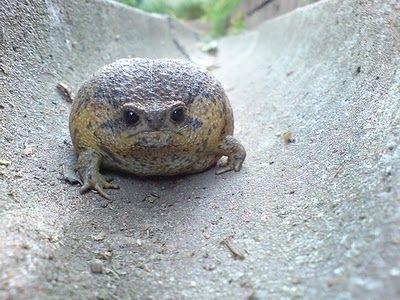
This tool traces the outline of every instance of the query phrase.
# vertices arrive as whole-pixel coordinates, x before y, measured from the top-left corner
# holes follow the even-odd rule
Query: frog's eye
[[[177,123],[180,123],[184,121],[185,117],[185,109],[183,107],[180,107],[173,109],[171,113],[170,118]]]
[[[135,125],[139,120],[139,116],[136,112],[132,111],[125,111],[124,114],[124,118],[127,124],[130,125]]]

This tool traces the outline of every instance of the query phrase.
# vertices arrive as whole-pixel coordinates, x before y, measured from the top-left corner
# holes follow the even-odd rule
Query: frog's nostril
[[[157,130],[161,128],[162,124],[162,119],[160,119],[156,117],[147,117],[146,119],[148,122],[149,127],[154,130]]]

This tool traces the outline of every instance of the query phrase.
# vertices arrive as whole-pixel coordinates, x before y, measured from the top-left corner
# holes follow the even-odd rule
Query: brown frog
[[[71,138],[78,157],[77,168],[83,182],[81,193],[94,189],[104,197],[109,198],[103,189],[119,187],[99,172],[101,168],[117,170],[141,176],[163,176],[196,173],[206,170],[215,165],[221,157],[226,156],[228,161],[215,173],[220,174],[231,170],[240,171],[247,152],[239,141],[233,137],[234,125],[232,109],[222,86],[212,75],[193,64],[182,60],[133,58],[119,60],[102,68],[89,78],[80,88],[73,102],[69,122]]]

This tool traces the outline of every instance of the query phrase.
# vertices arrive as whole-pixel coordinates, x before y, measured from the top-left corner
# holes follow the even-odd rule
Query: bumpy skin
[[[232,170],[239,171],[246,156],[243,146],[232,136],[234,127],[232,109],[221,85],[215,78],[195,65],[181,60],[163,59],[156,60],[135,58],[119,60],[102,68],[84,83],[74,99],[70,116],[70,132],[75,150],[78,156],[77,169],[84,183],[81,192],[93,189],[108,198],[103,188],[118,188],[110,179],[100,174],[100,168],[115,169],[141,176],[189,174],[203,171],[213,166],[223,155],[228,157],[227,164],[216,173],[220,174]],[[172,120],[171,115],[177,108],[185,113],[179,122]],[[135,124],[130,123],[126,115],[130,113],[139,117]]]

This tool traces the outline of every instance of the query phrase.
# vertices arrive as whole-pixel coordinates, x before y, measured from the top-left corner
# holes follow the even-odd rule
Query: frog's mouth
[[[132,141],[133,147],[146,148],[159,148],[173,146],[179,146],[183,144],[186,144],[191,137],[191,135],[187,133],[188,126],[186,125],[174,130],[169,129],[153,130],[145,130],[133,133],[128,135],[127,138]]]
[[[129,136],[135,140],[134,145],[135,147],[148,148],[158,148],[165,147],[171,145],[172,137],[174,134],[174,132],[168,130],[164,130],[162,131],[142,131],[131,136]]]

